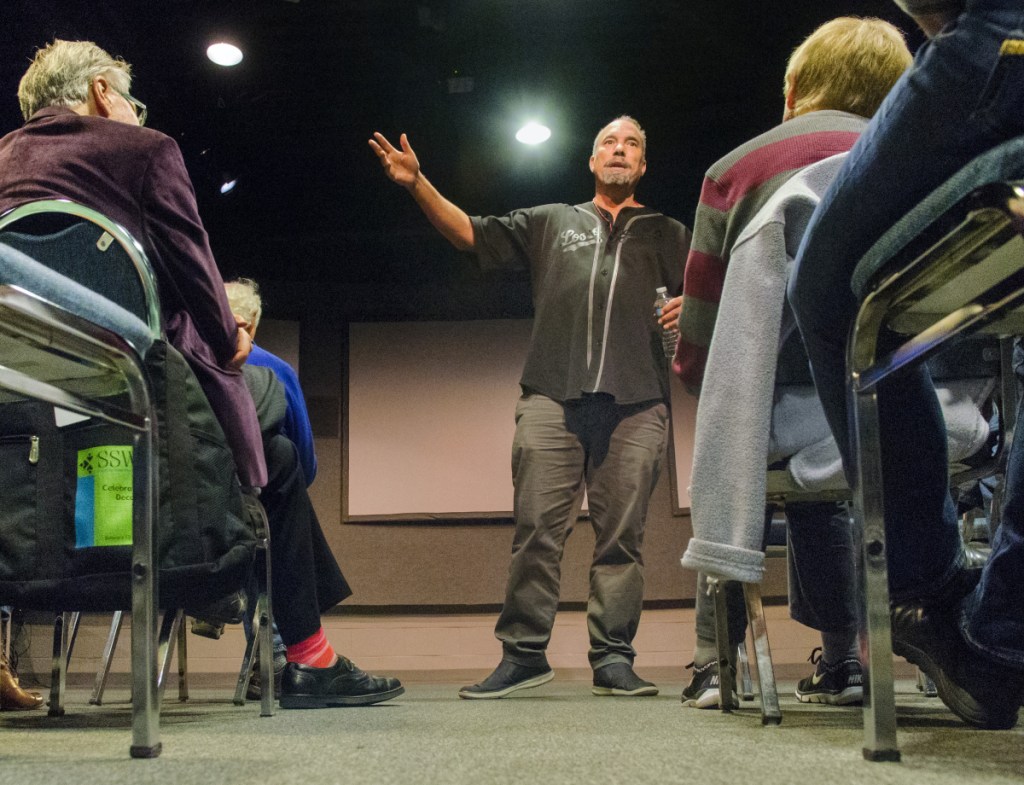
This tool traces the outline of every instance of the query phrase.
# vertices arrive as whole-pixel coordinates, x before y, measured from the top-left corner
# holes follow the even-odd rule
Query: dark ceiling
[[[365,140],[378,129],[394,140],[406,130],[426,172],[442,191],[470,213],[494,213],[541,202],[583,202],[593,194],[586,162],[593,136],[606,121],[623,112],[638,117],[649,133],[648,170],[639,198],[690,226],[703,172],[717,157],[780,120],[782,76],[787,55],[818,23],[842,14],[883,16],[911,33],[912,26],[890,0],[686,0],[235,0],[0,0],[0,132],[21,124],[15,96],[18,81],[35,49],[56,37],[92,40],[134,64],[134,94],[150,106],[149,124],[178,139],[194,181],[202,215],[224,274],[249,274],[283,293],[278,308],[292,315],[307,305],[373,316],[361,303],[379,286],[415,303],[398,311],[410,316],[439,313],[426,301],[449,289],[471,292],[482,280],[432,230],[403,192],[385,179]],[[215,35],[236,41],[246,51],[242,65],[226,70],[207,61],[204,48]],[[518,124],[535,115],[554,129],[551,142],[527,149],[512,139]],[[512,315],[530,309],[515,278],[515,302],[504,302],[493,315]],[[234,193],[222,197],[217,187],[228,172],[240,181]]]

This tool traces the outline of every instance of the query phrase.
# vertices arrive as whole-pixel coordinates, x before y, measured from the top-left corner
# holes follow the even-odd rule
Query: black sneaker
[[[705,709],[716,709],[720,707],[720,679],[718,661],[712,661],[696,668],[692,662],[685,667],[694,671],[690,684],[683,690],[681,698],[682,704],[686,707]],[[738,696],[733,691],[732,698],[732,708],[739,705]]]
[[[822,660],[822,647],[816,647],[807,660],[817,666],[814,673],[800,681],[795,692],[797,698],[803,703],[817,703],[841,706],[859,704],[863,703],[863,674],[860,662],[854,658],[847,658],[831,665]]]
[[[518,690],[540,686],[552,680],[555,675],[549,666],[533,667],[519,665],[503,659],[494,671],[485,679],[479,683],[464,687],[458,693],[461,699],[496,699],[504,697]]]
[[[914,602],[894,606],[891,612],[893,652],[918,666],[935,684],[939,697],[947,707],[968,724],[985,729],[1008,729],[1014,727],[1024,694],[1024,673],[1004,667],[977,655],[968,647],[961,634],[952,613]]]
[[[619,662],[606,665],[599,668],[594,672],[592,694],[599,696],[611,696],[628,697],[653,696],[658,694],[658,688],[652,683],[639,678],[628,663]]]

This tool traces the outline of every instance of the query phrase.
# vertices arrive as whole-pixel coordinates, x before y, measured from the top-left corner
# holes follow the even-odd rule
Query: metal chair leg
[[[274,715],[274,685],[271,592],[271,561],[269,545],[269,526],[264,518],[262,536],[257,547],[257,563],[263,563],[263,585],[258,595],[253,617],[252,635],[246,646],[233,700],[234,705],[244,705],[246,693],[252,677],[252,670],[258,646],[260,667],[261,693],[261,716],[268,717]]]
[[[64,697],[66,693],[66,678],[72,652],[77,635],[80,618],[80,612],[64,612],[57,615],[55,619],[52,659],[50,701],[49,716],[64,716]]]
[[[79,629],[81,613],[76,611],[69,614],[68,632],[66,648],[64,652],[64,664],[66,670],[69,667],[71,658]]]
[[[782,719],[768,638],[759,585],[754,583],[744,583],[743,587],[749,625],[753,641],[758,673],[762,706],[762,724],[780,724]]]
[[[158,659],[159,665],[157,679],[158,692],[162,695],[166,684],[166,679],[170,671],[170,667],[173,655],[173,642],[175,642],[182,617],[181,611],[168,610],[164,614],[158,637]]]
[[[178,683],[178,696],[179,702],[186,702],[189,698],[189,690],[187,665],[188,661],[187,654],[187,635],[185,621],[185,616],[183,611],[179,611],[177,615]]]
[[[261,681],[264,686],[261,692],[261,717],[274,716],[274,667],[272,632],[272,622],[270,610],[270,599],[269,594],[264,594],[258,603],[258,613],[261,625],[260,648],[260,665]]]
[[[119,610],[114,612],[106,643],[103,652],[100,666],[97,672],[92,695],[88,702],[93,705],[101,705],[106,684],[112,665],[113,654],[117,644],[122,627],[124,612]]]
[[[67,653],[69,641],[69,629],[72,614],[65,612],[56,614],[54,625],[52,648],[51,684],[48,717],[62,717],[64,713],[63,703],[66,685]]]
[[[154,531],[154,520],[159,501],[154,443],[155,422],[149,421],[147,429],[134,438],[134,484],[131,607],[132,739],[129,755],[134,758],[155,758],[161,754],[159,719],[160,699],[158,689],[156,645],[157,613],[159,598]],[[146,409],[151,411],[147,398]]]
[[[896,735],[895,697],[893,677],[890,608],[887,571],[877,394],[873,389],[855,394],[855,405],[858,471],[855,493],[855,529],[861,536],[860,572],[862,587],[860,594],[865,600],[862,637],[868,643],[864,677],[864,758],[873,761],[899,761],[900,755]]]
[[[181,702],[187,701],[189,697],[187,673],[187,645],[183,611],[165,613],[158,637],[158,656],[160,664],[158,672],[158,689],[163,692],[173,656],[172,640],[176,643],[178,654],[178,697]],[[110,630],[94,686],[93,693],[89,703],[100,706],[112,663],[113,656],[123,623],[123,611],[116,611],[113,616]]]
[[[737,648],[737,658],[739,682],[739,690],[738,695],[743,700],[749,701],[754,699],[752,678],[750,665],[745,642],[741,642]]]
[[[10,662],[11,658],[13,610],[5,607],[0,610],[0,656],[6,662]]]
[[[707,582],[714,601],[718,657],[720,709],[725,713],[738,708],[735,685],[736,664],[728,633],[728,612],[724,581],[709,575]]]
[[[236,684],[236,688],[233,700],[233,705],[240,706],[245,704],[247,691],[251,680],[253,665],[255,661],[260,634],[262,630],[262,615],[260,605],[262,597],[257,602],[252,621],[252,636],[247,642]]]

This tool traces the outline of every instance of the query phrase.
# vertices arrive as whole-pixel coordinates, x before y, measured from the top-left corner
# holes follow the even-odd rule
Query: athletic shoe
[[[816,647],[807,660],[816,666],[815,672],[799,682],[795,694],[800,701],[806,703],[818,703],[841,706],[863,703],[863,674],[860,662],[854,658],[847,658],[831,664],[825,662],[822,656],[822,647]]]
[[[968,724],[985,729],[1008,729],[1014,727],[1024,694],[1024,673],[997,664],[975,654],[964,641],[952,612],[910,601],[891,608],[893,652],[918,666],[935,683],[939,697],[947,707]]]
[[[652,683],[639,678],[628,663],[618,662],[600,667],[594,671],[592,694],[599,696],[611,696],[628,697],[653,696],[658,694],[658,688]]]
[[[539,686],[553,680],[554,674],[549,666],[534,667],[524,666],[502,660],[494,671],[480,683],[464,687],[458,693],[461,699],[495,699],[502,698],[516,691]]]
[[[717,661],[712,661],[696,668],[692,662],[685,667],[694,671],[691,682],[682,692],[681,701],[684,706],[702,709],[716,709],[720,707],[720,682],[719,669]],[[730,709],[739,706],[738,696],[733,691]]]

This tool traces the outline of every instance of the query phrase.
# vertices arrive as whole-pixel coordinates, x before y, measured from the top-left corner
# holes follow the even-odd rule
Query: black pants
[[[272,571],[271,591],[274,620],[286,645],[298,643],[317,632],[321,625],[320,614],[348,597],[352,593],[326,541],[308,494],[305,480],[294,444],[281,434],[264,439],[264,449],[268,470],[268,482],[260,496],[270,523]]]

